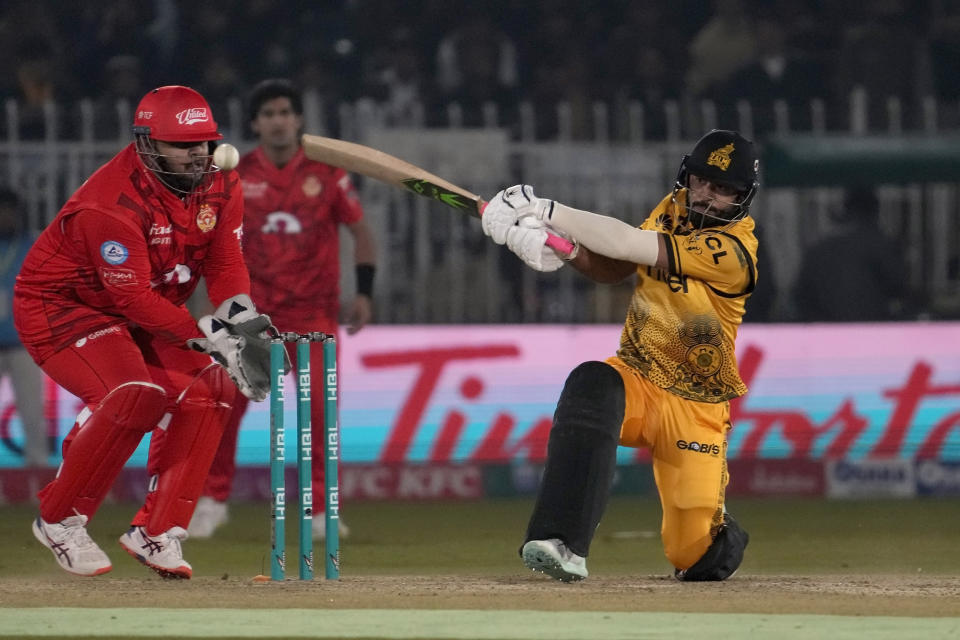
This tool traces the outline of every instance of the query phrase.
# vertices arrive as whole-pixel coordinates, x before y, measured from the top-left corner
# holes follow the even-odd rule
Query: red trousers
[[[41,365],[43,370],[64,389],[81,399],[94,416],[102,400],[113,391],[131,383],[155,385],[163,389],[155,391],[171,416],[170,429],[178,429],[178,395],[189,386],[194,400],[203,401],[215,393],[214,402],[232,402],[236,389],[209,384],[206,379],[198,380],[198,375],[212,363],[209,357],[139,330],[130,330],[123,324],[93,333],[60,350]],[[76,424],[64,440],[62,448],[64,463],[58,476],[39,493],[41,513],[48,522],[79,512],[92,518],[103,496],[96,486],[87,499],[78,499],[73,505],[65,496],[70,495],[69,487],[95,482],[105,491],[115,479],[115,475],[145,433],[151,433],[147,467],[151,476],[160,476],[167,468],[183,468],[186,476],[201,479],[206,476],[216,441],[205,444],[207,451],[183,450],[166,428],[153,428],[153,423],[133,435],[122,424],[98,429],[88,423],[84,438],[107,438],[94,446],[85,442],[84,452],[94,448],[102,453],[99,459],[87,459],[86,454],[74,454],[72,445],[82,428]],[[146,524],[158,491],[152,491],[132,524]],[[110,479],[101,476],[110,462]],[[185,522],[167,523],[185,527],[190,518],[188,513]],[[221,423],[204,427],[219,432]],[[118,446],[128,447],[121,456]],[[176,444],[167,447],[168,439]],[[191,459],[184,464],[187,454]]]

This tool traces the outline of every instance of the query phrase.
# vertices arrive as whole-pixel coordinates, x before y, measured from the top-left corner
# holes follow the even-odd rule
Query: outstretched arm
[[[635,272],[637,267],[635,263],[623,260],[614,259],[594,252],[581,245],[575,258],[569,261],[570,265],[578,271],[596,282],[612,284],[620,282]]]
[[[668,254],[663,234],[654,231],[639,229],[612,217],[575,209],[548,199],[536,198],[530,185],[517,185],[500,192],[488,205],[482,220],[484,232],[499,244],[509,243],[511,232],[515,235],[524,232],[530,234],[538,232],[545,237],[542,228],[558,231],[565,237],[575,239],[579,250],[575,249],[571,263],[575,268],[598,282],[617,282],[633,272],[638,264],[668,269]],[[514,249],[528,265],[538,267]],[[542,249],[544,243],[541,239],[537,248]]]
[[[539,205],[534,214],[550,227],[563,232],[577,239],[581,246],[589,249],[595,254],[599,254],[614,260],[624,261],[632,263],[667,268],[667,255],[663,235],[655,231],[639,229],[612,217],[575,209],[554,201],[539,199]]]

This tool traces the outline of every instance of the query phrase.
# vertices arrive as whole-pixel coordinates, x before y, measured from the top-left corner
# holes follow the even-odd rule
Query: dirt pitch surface
[[[960,616],[960,577],[928,576],[737,576],[724,583],[683,584],[668,576],[596,577],[580,583],[564,584],[533,574],[526,576],[348,576],[337,581],[315,580],[309,584],[289,579],[282,583],[254,583],[250,578],[199,578],[188,581],[166,581],[149,576],[142,579],[83,578],[5,578],[0,581],[0,607],[62,607],[267,608],[544,610],[826,614],[868,616]]]

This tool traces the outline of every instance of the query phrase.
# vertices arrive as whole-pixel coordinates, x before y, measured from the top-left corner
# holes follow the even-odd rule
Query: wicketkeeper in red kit
[[[86,404],[63,444],[63,462],[55,479],[39,492],[40,512],[31,529],[65,571],[87,577],[110,571],[111,561],[85,530],[124,465],[147,433],[152,434],[147,465],[150,478],[146,500],[119,541],[124,550],[165,578],[191,578],[193,568],[184,560],[180,546],[237,392],[260,401],[269,391],[267,336],[272,329],[269,318],[257,312],[249,297],[250,279],[240,250],[243,202],[238,176],[212,165],[211,154],[221,136],[207,101],[195,90],[181,86],[165,86],[150,91],[137,106],[133,125],[134,141],[94,173],[66,203],[29,252],[16,283],[14,301],[15,325],[24,345],[48,376]],[[184,304],[203,275],[215,312],[195,322]]]

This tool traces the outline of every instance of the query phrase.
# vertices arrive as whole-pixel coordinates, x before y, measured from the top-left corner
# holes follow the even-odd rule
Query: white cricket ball
[[[213,154],[213,163],[224,171],[233,170],[239,162],[240,157],[237,148],[230,144],[226,143],[217,146]]]

